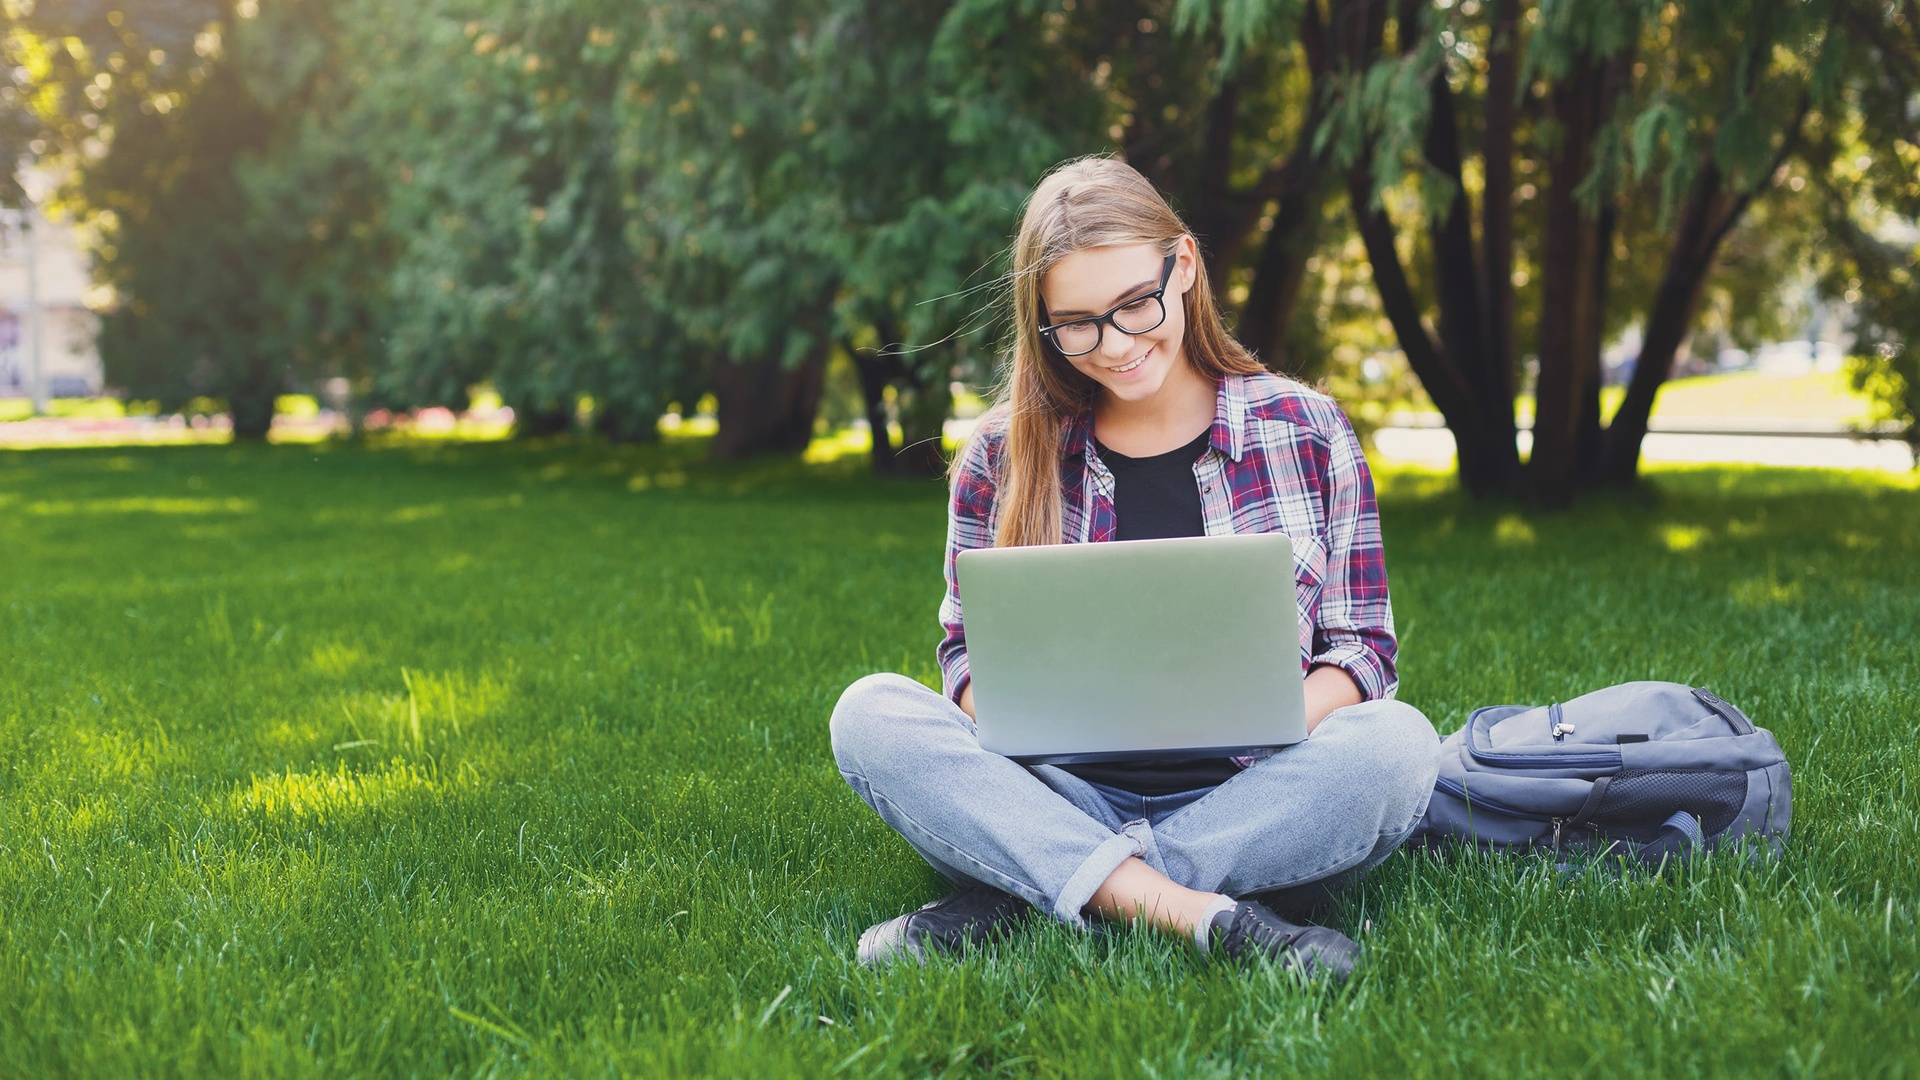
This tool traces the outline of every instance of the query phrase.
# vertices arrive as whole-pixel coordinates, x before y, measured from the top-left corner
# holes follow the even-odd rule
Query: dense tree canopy
[[[528,434],[590,425],[610,439],[650,439],[663,409],[713,393],[720,405],[719,455],[797,451],[811,437],[828,370],[845,363],[861,385],[878,471],[934,471],[952,383],[993,380],[1005,249],[1024,193],[1051,163],[1082,152],[1119,152],[1157,182],[1194,225],[1241,337],[1273,367],[1350,386],[1359,360],[1396,347],[1455,433],[1466,488],[1559,503],[1584,486],[1632,481],[1655,394],[1703,322],[1737,335],[1764,333],[1784,282],[1808,280],[1855,312],[1859,380],[1908,417],[1920,378],[1914,370],[1920,20],[1910,2],[1733,0],[950,0],[721,0],[700,4],[603,0],[61,0],[6,0],[8,83],[0,88],[0,151],[65,171],[64,204],[92,228],[100,276],[114,298],[100,341],[113,384],[171,404],[198,396],[226,399],[242,433],[262,433],[274,394],[344,377],[359,408],[458,404],[483,384],[502,394]],[[1643,344],[1620,410],[1601,416],[1602,346],[1633,327]],[[1531,454],[1523,460],[1514,400],[1529,389],[1537,401]]]

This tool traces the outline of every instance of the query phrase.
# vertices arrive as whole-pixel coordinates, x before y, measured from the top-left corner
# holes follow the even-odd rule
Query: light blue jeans
[[[831,717],[831,741],[838,768],[857,794],[942,874],[957,883],[982,882],[1025,899],[1068,925],[1083,926],[1083,910],[1099,886],[1126,859],[1137,856],[1181,886],[1237,897],[1263,893],[1285,906],[1329,893],[1386,858],[1410,833],[1424,813],[1437,774],[1437,736],[1430,722],[1414,707],[1392,700],[1371,701],[1332,712],[1307,740],[1277,752],[1215,787],[1164,796],[1145,796],[1083,780],[1055,766],[1026,766],[980,748],[972,719],[943,695],[899,674],[876,674],[860,679],[842,694]]]

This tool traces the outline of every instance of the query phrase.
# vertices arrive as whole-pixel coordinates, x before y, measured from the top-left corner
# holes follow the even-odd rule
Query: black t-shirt
[[[1096,442],[1096,450],[1114,478],[1118,541],[1204,535],[1204,518],[1193,465],[1206,450],[1212,433],[1208,430],[1177,450],[1142,458],[1126,457]],[[1179,761],[1133,760],[1076,764],[1060,766],[1083,779],[1147,795],[1168,794],[1218,785],[1240,770],[1230,759],[1214,758]]]

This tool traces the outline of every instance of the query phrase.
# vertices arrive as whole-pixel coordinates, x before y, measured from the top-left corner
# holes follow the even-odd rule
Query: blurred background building
[[[95,343],[95,318],[82,302],[90,281],[87,259],[75,231],[67,222],[51,221],[36,209],[0,211],[0,397],[33,397],[37,353],[41,398],[88,396],[100,392],[103,372]]]

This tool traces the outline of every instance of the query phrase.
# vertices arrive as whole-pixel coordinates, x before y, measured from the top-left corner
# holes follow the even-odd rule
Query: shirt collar
[[[1215,449],[1235,462],[1241,461],[1244,451],[1244,436],[1248,406],[1246,378],[1236,375],[1225,375],[1220,381],[1210,442]]]
[[[1215,415],[1210,434],[1210,446],[1237,463],[1243,457],[1245,421],[1248,410],[1248,397],[1245,377],[1228,375],[1219,380]],[[1063,458],[1077,454],[1091,458],[1095,454],[1092,410],[1087,410],[1073,417],[1069,422],[1061,447]]]

